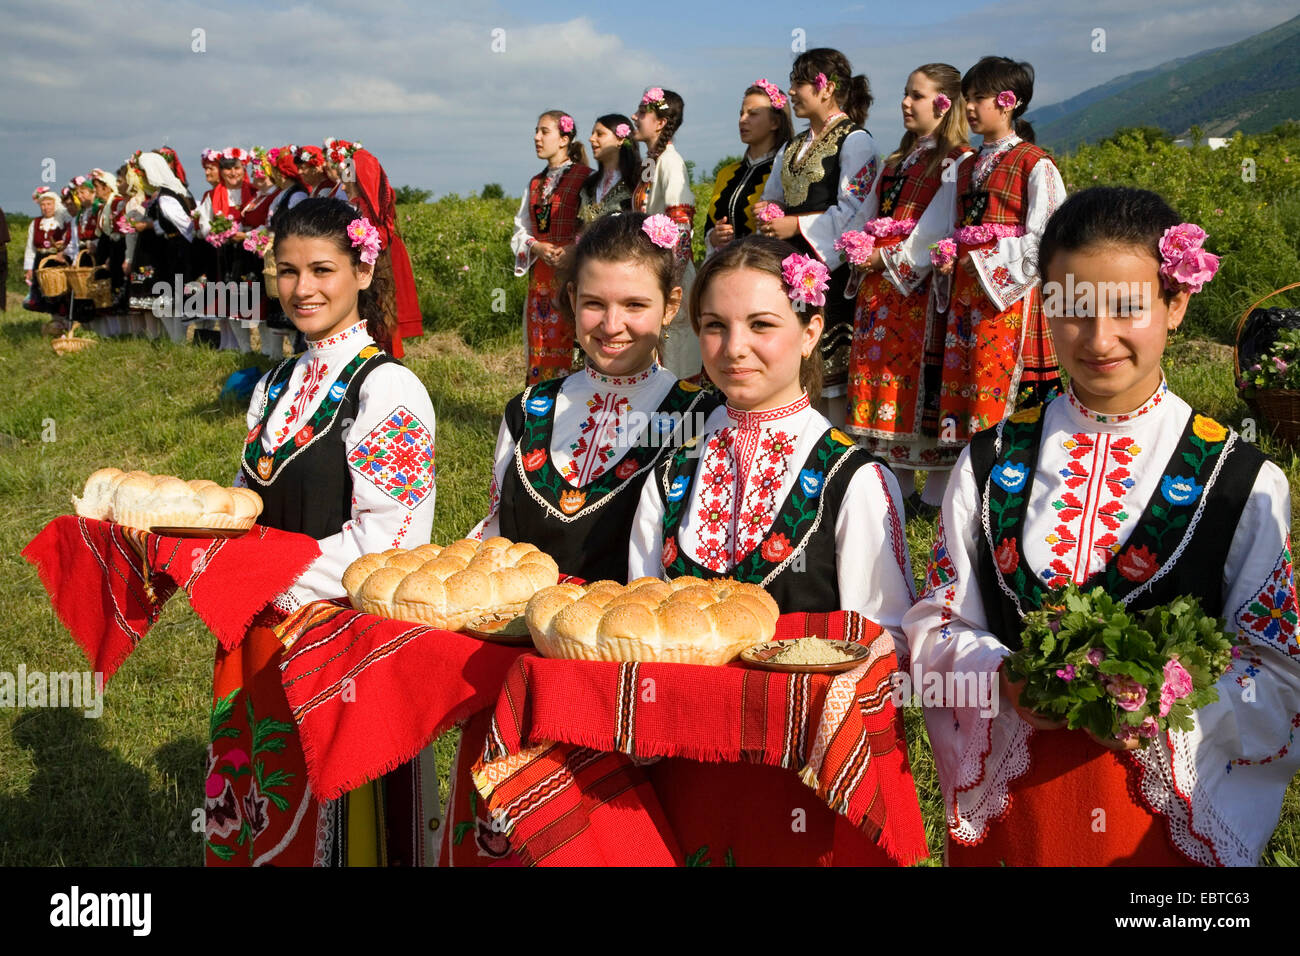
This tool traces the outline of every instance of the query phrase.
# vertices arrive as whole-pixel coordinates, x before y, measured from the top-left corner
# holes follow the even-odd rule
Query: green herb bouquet
[[[1070,729],[1086,728],[1099,739],[1113,739],[1145,747],[1163,731],[1192,729],[1192,711],[1218,699],[1215,683],[1239,653],[1237,636],[1226,633],[1224,621],[1205,615],[1195,597],[1181,597],[1171,603],[1133,614],[1098,587],[1084,594],[1073,583],[1025,619],[1022,649],[1007,657],[1003,669],[1011,682],[1025,682],[1019,703],[1050,719],[1064,720]]]

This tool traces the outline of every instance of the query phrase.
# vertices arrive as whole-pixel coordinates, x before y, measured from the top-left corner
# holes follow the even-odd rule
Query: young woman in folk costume
[[[265,319],[271,315],[273,300],[266,294],[264,253],[257,244],[258,238],[268,231],[272,209],[282,190],[273,183],[271,176],[272,165],[268,151],[255,145],[248,153],[245,176],[247,187],[244,204],[240,211],[240,231],[236,236],[237,275],[240,282],[256,283],[260,291],[260,315],[263,321],[259,325],[265,354],[268,329]]]
[[[901,618],[912,602],[912,586],[897,483],[890,471],[813,408],[819,383],[818,339],[822,331],[828,270],[814,258],[798,255],[789,243],[753,235],[729,245],[705,262],[691,300],[691,321],[698,332],[705,370],[727,400],[708,417],[702,434],[660,464],[643,488],[630,546],[629,575],[733,577],[765,586],[783,612],[855,610],[889,630],[901,645]]]
[[[754,212],[772,171],[776,152],[793,138],[793,125],[786,95],[774,83],[760,78],[744,91],[739,118],[739,136],[747,151],[742,158],[721,168],[716,177],[705,224],[705,248],[710,255],[733,240],[756,232],[759,224]]]
[[[592,171],[585,163],[585,150],[576,135],[576,124],[570,115],[557,109],[540,114],[534,132],[535,153],[548,165],[530,180],[515,218],[511,243],[516,277],[530,275],[523,322],[527,362],[526,385],[530,386],[569,375],[573,368],[574,328],[571,320],[566,321],[554,301],[559,290],[555,276],[577,234],[580,189]]]
[[[255,489],[265,502],[260,524],[316,537],[322,553],[284,594],[256,619],[245,640],[233,651],[218,650],[214,683],[215,711],[207,806],[208,865],[373,865],[384,860],[385,781],[368,784],[329,804],[318,803],[306,786],[305,763],[276,667],[280,649],[271,627],[305,602],[342,597],[342,571],[362,554],[429,541],[434,513],[434,413],[427,391],[413,373],[376,345],[374,334],[382,329],[382,316],[372,284],[379,234],[351,205],[338,200],[308,200],[281,210],[273,221],[279,297],[296,328],[307,336],[306,352],[278,363],[255,387],[248,413],[248,430],[237,483]],[[262,750],[264,769],[277,778],[275,803],[257,790],[250,774],[239,774],[239,759],[253,753],[250,724],[271,719],[287,734],[281,751]],[[395,830],[409,821],[390,816],[385,822]],[[409,842],[389,837],[389,847]]]
[[[325,158],[324,179],[313,193],[313,198],[336,198],[348,200],[350,196],[345,188],[344,178],[345,174],[349,181],[355,181],[355,172],[347,161],[357,149],[362,148],[362,143],[327,137],[323,141],[323,153]]]
[[[387,332],[391,339],[391,351],[398,358],[404,354],[403,340],[423,335],[423,320],[409,255],[397,224],[396,196],[386,172],[374,154],[359,145],[336,140],[336,150],[342,149],[343,162],[338,171],[350,200],[379,230],[382,246],[376,266],[376,276],[384,285],[384,294],[381,300]]]
[[[678,379],[656,359],[660,330],[680,309],[675,223],[665,217],[631,213],[600,218],[584,231],[561,275],[559,306],[573,326],[587,363],[582,371],[530,387],[508,403],[499,429],[488,515],[471,533],[480,539],[497,535],[532,543],[554,556],[562,572],[588,580],[625,579],[627,543],[641,483],[658,460],[701,426],[718,401],[697,386]]]
[[[145,314],[145,322],[152,338],[160,320],[173,342],[185,342],[185,325],[181,314],[185,284],[195,278],[192,260],[192,244],[195,228],[191,213],[195,207],[194,200],[163,157],[155,152],[144,152],[133,163],[139,175],[139,185],[145,197],[144,212],[145,222],[136,228],[137,242],[132,257],[130,307]],[[182,302],[175,301],[177,275],[182,289]],[[166,284],[166,292],[155,293],[155,285]]]
[[[648,215],[664,214],[678,224],[681,235],[677,253],[684,299],[688,299],[695,275],[692,244],[695,201],[686,164],[672,142],[684,119],[684,100],[674,91],[653,87],[646,91],[634,116],[634,139],[647,144],[647,156],[633,194],[633,209]],[[697,379],[701,368],[697,339],[683,321],[675,325],[666,326],[661,334],[660,360],[670,371],[684,379]]]
[[[914,598],[898,488],[889,470],[812,407],[822,366],[817,349],[828,274],[821,262],[797,254],[791,244],[753,234],[730,243],[703,264],[692,295],[691,318],[699,333],[704,370],[728,400],[710,415],[702,435],[658,464],[642,488],[629,548],[628,577],[728,577],[765,586],[783,613],[852,610],[881,625],[902,650],[901,619]],[[885,853],[825,806],[809,806],[806,787],[795,775],[775,767],[666,759],[649,771],[665,814],[679,826],[683,843],[706,836],[717,857],[724,847],[739,865],[888,864]],[[777,827],[757,826],[755,817],[735,810],[746,805],[756,808],[780,807],[787,821]],[[807,808],[807,831],[789,835],[788,807]]]
[[[32,199],[39,207],[40,215],[29,223],[23,263],[25,281],[30,285],[29,293],[23,304],[25,309],[60,315],[67,315],[67,300],[48,298],[43,294],[36,273],[41,261],[52,255],[58,265],[67,265],[76,254],[78,245],[76,224],[63,206],[57,194],[46,185],[33,190]]]
[[[303,179],[295,159],[296,147],[292,144],[267,150],[268,172],[271,183],[279,191],[269,200],[268,217],[273,218],[280,209],[291,209],[309,197],[310,191]],[[294,351],[292,341],[295,334],[295,328],[287,315],[283,304],[276,299],[270,299],[261,326],[261,349],[263,354],[277,359],[283,357],[286,339],[290,339],[290,350]]]
[[[869,252],[862,235],[872,244],[865,265],[855,267],[857,286],[853,345],[850,357],[846,430],[858,437],[864,447],[891,462],[910,508],[920,507],[915,493],[914,470],[931,469],[924,500],[936,507],[941,501],[947,472],[961,449],[938,445],[938,398],[944,346],[943,315],[930,295],[931,261],[927,237],[917,225],[936,196],[942,196],[941,209],[950,207],[954,167],[972,153],[959,72],[949,64],[933,63],[916,68],[908,77],[902,104],[905,133],[898,149],[883,161],[883,167],[864,206],[867,219],[857,236],[846,236],[843,242],[864,243],[857,256]]]
[[[98,225],[99,202],[96,197],[93,183],[88,175],[76,175],[69,183],[67,188],[71,190],[76,210],[74,217],[78,243],[78,258],[83,251],[89,255],[82,263],[94,263]],[[77,321],[88,327],[92,327],[98,332],[103,326],[97,321],[103,314],[90,299],[77,298],[73,303],[71,315]]]
[[[196,241],[196,248],[202,249],[206,259],[209,279],[229,283],[240,282],[244,272],[243,240],[246,234],[242,219],[244,207],[254,199],[253,190],[248,182],[244,164],[249,158],[249,154],[239,147],[227,147],[216,154],[218,183],[205,193],[197,208],[197,220],[202,242]],[[249,329],[236,318],[225,315],[221,305],[230,305],[228,298],[224,303],[219,297],[216,301],[216,313],[212,317],[217,321],[220,332],[219,348],[247,352],[251,350]],[[218,215],[229,219],[233,229],[219,245],[212,242],[221,235],[214,235],[212,219]]]
[[[117,227],[118,220],[124,217],[127,199],[118,193],[117,176],[97,167],[90,172],[90,178],[99,206],[96,219],[95,265],[107,267],[114,299],[100,323],[100,334],[117,337],[127,331],[122,314],[125,307],[125,280],[123,269],[126,252],[125,234]]]
[[[836,424],[843,424],[848,366],[853,330],[853,302],[844,297],[851,270],[834,243],[861,218],[861,211],[876,178],[878,159],[872,136],[862,127],[873,99],[866,76],[852,74],[851,64],[840,51],[819,47],[799,55],[791,68],[789,96],[796,116],[809,120],[810,126],[779,151],[774,161],[775,174],[769,177],[756,211],[761,233],[793,243],[801,252],[813,254],[827,266],[831,275],[825,311],[826,327],[820,343],[823,363],[823,409]]]
[[[978,153],[958,167],[952,206],[933,203],[931,209],[952,224],[957,258],[937,268],[953,276],[946,325],[943,381],[939,393],[940,444],[961,446],[975,433],[1004,419],[1016,404],[1027,406],[1048,401],[1059,391],[1060,379],[1050,331],[1043,319],[1033,256],[1045,222],[1065,199],[1065,185],[1055,164],[1045,151],[1026,139],[1033,133],[1021,117],[1033,93],[1033,70],[1029,64],[1000,57],[984,57],[963,77],[962,90],[972,131],[984,137]]]
[[[638,144],[634,138],[631,119],[621,114],[604,114],[595,121],[589,141],[596,168],[581,186],[578,213],[580,231],[602,216],[629,212],[632,207],[632,191],[639,182],[641,163]]]
[[[1285,791],[1300,762],[1291,737],[1300,722],[1300,652],[1289,536],[1291,509],[1284,473],[1232,430],[1196,412],[1168,388],[1160,365],[1168,334],[1182,322],[1190,296],[1212,277],[1218,262],[1201,248],[1205,233],[1180,219],[1159,196],[1142,190],[1100,186],[1072,196],[1047,222],[1038,251],[1049,322],[1071,386],[1047,405],[1026,409],[975,437],[958,462],[944,501],[925,594],[904,621],[914,664],[925,673],[982,674],[1002,683],[1001,701],[992,718],[974,708],[930,708],[925,713],[948,814],[950,864],[1070,865],[1256,865],[1276,823]],[[1246,642],[1216,686],[1219,700],[1194,711],[1195,728],[1185,732],[1142,727],[1131,738],[1100,740],[1089,731],[1069,730],[1018,704],[1021,691],[1001,674],[1004,656],[1021,646],[1022,617],[1070,581],[1088,589],[1098,585],[1134,613],[1191,594]],[[1175,699],[1179,674],[1165,665],[1166,689]]]

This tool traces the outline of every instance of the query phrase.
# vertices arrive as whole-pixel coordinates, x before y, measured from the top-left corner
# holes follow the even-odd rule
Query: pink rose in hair
[[[1015,107],[1017,103],[1017,98],[1014,92],[1010,90],[1004,90],[997,95],[996,102],[999,107],[1011,109]]]
[[[826,89],[829,84],[829,81],[824,73],[819,72],[815,79],[815,90],[819,93]]]
[[[665,249],[673,249],[678,243],[680,236],[679,225],[666,215],[657,214],[648,217],[644,222],[642,228],[645,233],[655,245]]]
[[[1159,244],[1162,260],[1159,272],[1166,282],[1182,287],[1193,293],[1201,291],[1205,283],[1211,280],[1219,268],[1219,258],[1204,251],[1203,245],[1207,235],[1203,229],[1193,223],[1182,223],[1165,230]]]
[[[948,110],[951,106],[951,100],[941,92],[934,97],[934,106],[937,111],[942,112]]]
[[[819,307],[825,304],[825,292],[828,287],[829,273],[824,264],[814,258],[793,253],[782,261],[782,277],[789,290],[788,294],[793,302]]]
[[[626,140],[631,134],[631,129],[629,125],[625,123],[621,123],[614,129],[614,134],[621,140]]]
[[[567,135],[573,133],[575,127],[573,119],[567,115],[562,115],[559,119],[559,127],[562,133]]]

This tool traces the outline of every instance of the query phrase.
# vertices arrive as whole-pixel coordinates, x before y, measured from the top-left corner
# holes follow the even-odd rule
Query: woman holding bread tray
[[[257,490],[266,505],[259,521],[266,526],[317,538],[321,554],[255,622],[243,643],[232,651],[218,650],[214,682],[213,734],[208,792],[208,864],[369,865],[385,862],[385,826],[406,825],[401,813],[384,814],[385,778],[353,790],[337,801],[318,802],[307,786],[303,754],[279,677],[280,644],[271,628],[288,613],[309,602],[343,597],[342,572],[362,554],[429,541],[434,511],[434,412],[426,389],[412,372],[375,344],[383,322],[373,268],[381,244],[378,231],[348,203],[334,199],[310,199],[280,208],[273,220],[279,299],[293,324],[307,338],[307,351],[278,364],[256,384],[247,415],[248,428],[237,483]]]

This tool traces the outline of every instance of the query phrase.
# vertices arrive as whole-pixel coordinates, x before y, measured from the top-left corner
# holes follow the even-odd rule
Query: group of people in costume
[[[298,334],[266,284],[269,223],[280,208],[291,208],[308,197],[345,199],[379,228],[382,248],[375,272],[384,316],[383,339],[397,356],[402,354],[402,339],[422,334],[422,319],[411,266],[396,220],[396,195],[380,162],[360,143],[327,138],[322,145],[205,149],[200,156],[207,189],[195,199],[179,156],[169,147],[137,152],[114,172],[98,168],[77,176],[59,193],[44,185],[32,194],[42,213],[29,227],[23,266],[30,289],[25,308],[52,313],[65,325],[70,315],[107,337],[136,334],[185,342],[192,324],[195,340],[248,353],[252,347],[252,330],[258,328],[262,353],[279,358]],[[45,296],[36,270],[76,263],[82,250],[112,283],[112,300],[108,305],[64,296]]]
[[[1268,842],[1300,754],[1290,746],[1300,719],[1300,651],[1289,537],[1290,493],[1282,471],[1232,429],[1196,412],[1169,389],[1161,364],[1168,337],[1217,266],[1201,232],[1150,191],[1101,185],[1066,198],[1055,164],[1014,127],[1033,90],[1028,65],[986,57],[963,76],[947,64],[926,64],[908,75],[901,102],[907,135],[881,160],[862,124],[872,96],[840,52],[813,49],[795,59],[787,92],[762,79],[744,91],[739,128],[748,153],[718,174],[699,272],[689,254],[692,208],[682,162],[670,143],[683,118],[680,96],[651,88],[634,116],[602,115],[589,138],[599,169],[587,168],[571,115],[542,113],[533,140],[547,167],[530,182],[514,226],[517,271],[530,274],[527,387],[507,403],[498,430],[486,516],[467,534],[532,542],[574,578],[728,577],[765,586],[783,612],[857,611],[892,636],[901,669],[988,678],[1001,688],[997,709],[945,699],[925,712],[947,816],[949,864],[1255,864]],[[322,555],[258,617],[242,645],[218,652],[214,698],[227,730],[247,734],[262,720],[294,726],[279,678],[276,624],[306,603],[342,597],[342,571],[360,555],[429,541],[435,502],[435,410],[424,384],[394,356],[377,287],[386,227],[367,209],[330,197],[281,202],[270,219],[279,301],[307,348],[268,371],[253,393],[237,481],[263,496],[262,524],[316,538]],[[1193,593],[1246,642],[1191,730],[1162,734],[1146,748],[1060,727],[1024,707],[1000,668],[1045,594],[1068,583],[1103,587],[1135,611]],[[247,774],[218,796],[256,809],[259,827],[238,850],[209,816],[209,860],[338,865],[376,859],[375,841],[428,797],[428,755],[331,803],[313,798],[296,735],[276,757],[290,797],[270,806]],[[938,526],[921,594],[915,594],[905,530],[910,474],[922,468],[938,497]],[[1042,298],[1041,285],[1143,289],[1115,305]],[[737,813],[720,822],[719,846],[742,846],[752,821]],[[788,105],[811,125],[793,137]],[[458,760],[451,790],[469,786]],[[727,807],[744,796],[711,794]]]

